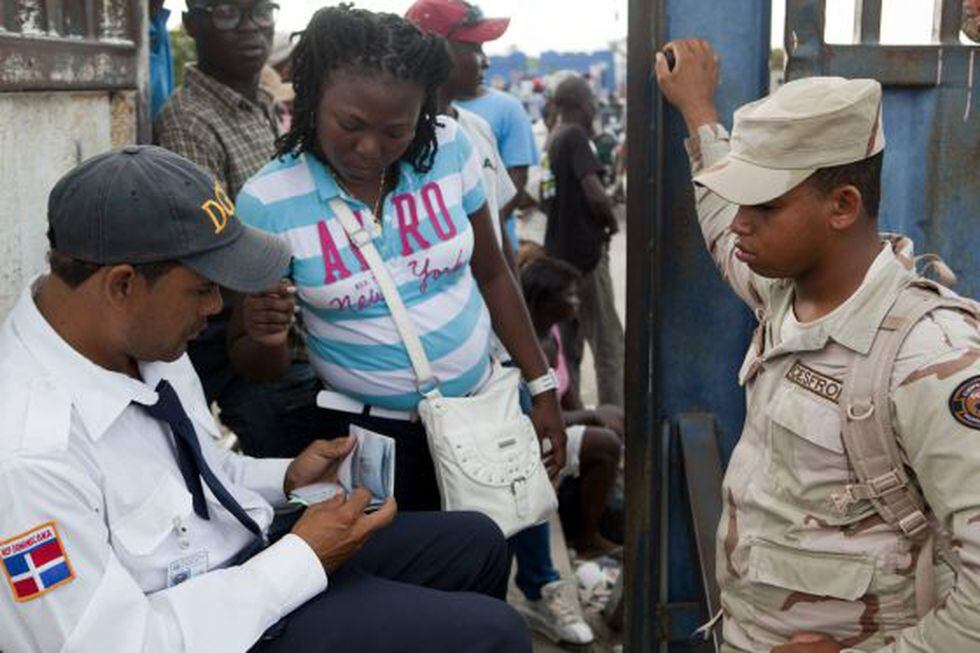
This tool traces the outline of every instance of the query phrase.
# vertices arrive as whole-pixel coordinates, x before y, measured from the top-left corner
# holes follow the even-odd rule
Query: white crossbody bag
[[[494,362],[491,377],[474,397],[444,397],[439,390],[439,381],[434,375],[420,339],[389,270],[375,248],[369,231],[360,225],[343,199],[330,200],[330,206],[373,273],[408,353],[422,398],[418,406],[418,413],[424,425],[440,491],[443,509],[449,511],[467,510],[481,512],[494,520],[507,537],[536,524],[543,523],[557,507],[557,498],[542,462],[538,439],[532,421],[520,410],[519,393],[520,372],[515,368],[506,368]]]

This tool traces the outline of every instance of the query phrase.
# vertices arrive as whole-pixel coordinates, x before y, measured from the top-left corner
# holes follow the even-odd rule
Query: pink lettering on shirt
[[[413,194],[405,193],[394,196],[392,201],[395,206],[397,215],[399,232],[402,246],[401,255],[406,256],[413,254],[413,250],[408,241],[408,236],[411,235],[421,249],[427,249],[432,245],[420,234],[416,203]]]
[[[329,284],[334,283],[337,279],[337,274],[339,274],[339,279],[345,279],[351,275],[350,271],[346,268],[337,247],[330,234],[325,221],[320,220],[317,225],[325,271],[324,278],[324,283]]]
[[[458,251],[454,263],[443,267],[433,267],[431,259],[427,256],[423,262],[419,260],[413,260],[408,263],[408,266],[416,277],[420,279],[419,289],[422,294],[427,292],[430,281],[436,281],[441,277],[457,271],[467,264],[463,260],[463,251]]]
[[[438,184],[433,181],[422,187],[421,196],[429,218],[437,234],[442,241],[447,241],[456,235],[457,231]],[[437,203],[438,213],[432,203]]]

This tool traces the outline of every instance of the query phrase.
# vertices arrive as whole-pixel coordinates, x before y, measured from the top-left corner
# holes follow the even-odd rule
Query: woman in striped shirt
[[[439,495],[422,425],[413,411],[421,398],[407,353],[371,271],[350,242],[328,203],[338,197],[367,225],[418,330],[443,394],[454,397],[478,392],[491,374],[490,335],[495,331],[529,381],[549,373],[518,288],[497,244],[481,181],[481,163],[464,131],[451,119],[437,114],[436,93],[452,66],[445,43],[392,14],[377,14],[341,6],[322,9],[315,15],[294,51],[294,125],[278,144],[278,156],[245,185],[236,203],[242,221],[283,237],[293,250],[287,285],[241,301],[230,347],[233,362],[244,374],[273,379],[287,363],[286,335],[296,300],[307,335],[307,352],[328,392],[321,395],[323,428],[309,438],[344,436],[350,423],[396,438],[396,497],[402,509],[439,509]],[[533,397],[532,416],[550,474],[563,466],[565,434],[554,390]]]

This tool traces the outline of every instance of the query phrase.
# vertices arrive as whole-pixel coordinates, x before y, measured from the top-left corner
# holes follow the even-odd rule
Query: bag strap
[[[368,265],[376,280],[389,309],[397,330],[402,339],[417,379],[417,386],[419,393],[428,398],[441,396],[438,379],[434,375],[417,330],[400,295],[396,284],[388,268],[375,247],[370,233],[355,217],[348,205],[339,196],[329,200],[329,205],[345,230],[352,244],[360,253]]]
[[[890,399],[891,379],[896,358],[902,345],[916,324],[928,314],[940,308],[947,308],[976,313],[976,306],[958,297],[943,295],[932,282],[918,277],[901,291],[880,326],[869,354],[857,358],[846,374],[841,393],[842,437],[847,455],[859,482],[848,485],[832,498],[840,511],[859,499],[869,499],[885,522],[908,537],[915,539],[925,536],[931,524],[925,503],[914,481],[910,479],[901,456],[892,422]]]

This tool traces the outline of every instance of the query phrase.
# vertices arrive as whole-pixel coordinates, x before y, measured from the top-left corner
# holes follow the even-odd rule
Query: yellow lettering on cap
[[[206,200],[201,206],[212,222],[215,228],[215,234],[219,234],[226,228],[229,218],[235,214],[234,204],[219,183],[215,181],[214,192],[215,198]]]

